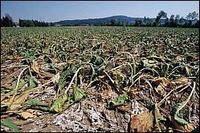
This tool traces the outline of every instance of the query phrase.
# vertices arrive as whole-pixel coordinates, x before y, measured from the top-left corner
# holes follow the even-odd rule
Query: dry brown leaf
[[[26,119],[34,117],[34,115],[32,113],[28,112],[20,112],[22,113],[18,113],[22,118]]]
[[[31,66],[31,67],[33,70],[35,72],[39,74],[39,66],[37,62],[38,61],[34,61],[33,59],[33,62]]]
[[[118,106],[117,109],[123,112],[130,112],[131,108],[131,104],[124,104],[126,105]]]
[[[9,104],[11,103],[7,103],[10,105],[10,111],[11,110],[15,110],[21,107],[21,103],[22,105],[26,100],[31,92],[32,91],[28,90],[19,95],[14,98],[16,99],[14,99],[12,104],[11,105]]]
[[[135,132],[133,131],[141,132],[145,132],[150,131],[153,126],[153,120],[154,120],[152,112],[144,112],[135,116],[131,119],[131,121],[130,128],[132,133],[132,131]]]
[[[153,80],[153,84],[158,87],[155,88],[155,90],[156,92],[161,95],[165,95],[165,91],[167,90],[171,90],[173,88],[173,84],[170,82],[171,81],[163,77],[160,78],[157,78]]]
[[[186,77],[181,77],[179,78],[174,80],[175,84],[179,86],[180,85],[185,85],[191,83],[191,80]]]
[[[194,124],[190,123],[185,125],[184,126],[185,132],[190,132],[194,130],[195,128]]]
[[[160,83],[161,84],[164,86],[168,86],[170,84],[170,80],[167,79],[163,77],[158,77],[160,78],[155,78],[153,81],[153,85],[154,83],[157,87]]]
[[[100,94],[102,99],[113,99],[111,98],[118,96],[116,95],[118,94],[113,91],[112,90],[110,87],[110,86],[104,84],[101,89],[102,89]]]
[[[132,89],[127,92],[129,93],[127,93],[130,99],[134,99],[139,92],[139,91],[134,88],[130,88]]]
[[[173,128],[173,130],[178,131],[176,130],[180,131],[185,132],[190,132],[194,130],[195,129],[195,125],[191,123],[189,123],[185,125],[181,125],[178,123],[172,118],[171,122],[172,122],[174,130]]]
[[[103,99],[107,99],[109,96],[109,89],[103,89],[100,94]]]

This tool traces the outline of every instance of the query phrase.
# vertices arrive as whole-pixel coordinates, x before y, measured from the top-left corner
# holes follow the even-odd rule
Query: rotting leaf
[[[76,101],[74,102],[79,101],[86,96],[85,92],[77,86],[76,85],[73,89],[73,100]]]
[[[153,126],[153,116],[152,112],[144,112],[142,113],[137,115],[131,118],[130,129],[132,133],[132,131],[141,132],[146,132],[150,131]]]
[[[195,128],[194,124],[190,123],[183,125],[176,122],[177,121],[172,118],[171,121],[173,125],[174,130],[176,131],[176,130],[184,132],[192,132]]]
[[[123,94],[117,97],[111,101],[111,104],[114,106],[116,106],[124,104],[128,99],[128,95],[126,94],[127,93]]]
[[[38,109],[44,111],[50,111],[50,109],[48,105],[49,104],[44,103],[37,99],[32,99],[28,100],[25,104],[25,106],[29,107],[27,108]]]
[[[54,101],[50,109],[50,111],[61,112],[63,111],[63,107],[65,103],[68,99],[68,96],[64,94],[65,95],[60,96],[59,98]]]
[[[74,74],[72,69],[68,66],[62,71],[61,75],[60,73],[59,83],[58,81],[59,90],[62,90],[65,86],[67,84],[67,80],[71,78],[73,75]]]
[[[1,121],[1,124],[11,129],[11,132],[19,132],[19,129],[18,129],[16,124],[9,118],[6,119]]]
[[[194,84],[192,90],[190,94],[186,100],[180,103],[178,103],[174,106],[172,108],[172,112],[173,118],[179,123],[184,125],[189,123],[188,122],[182,118],[179,117],[179,111],[187,104],[191,97],[196,87],[196,83],[194,82],[192,83]]]
[[[33,88],[37,86],[38,84],[37,79],[36,81],[35,77],[31,77],[29,81],[28,88]]]

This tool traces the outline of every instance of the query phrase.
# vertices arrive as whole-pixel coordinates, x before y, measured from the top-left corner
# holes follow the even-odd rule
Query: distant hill
[[[109,25],[115,26],[116,25],[141,25],[141,24],[145,25],[149,26],[147,25],[153,26],[154,21],[155,23],[155,18],[137,18],[120,15],[117,15],[119,16],[114,16],[102,18],[84,19],[69,20],[65,20],[59,21],[54,23],[55,26],[77,26],[92,25],[96,26]],[[188,23],[191,23],[191,25],[195,25],[193,24],[197,23],[197,20],[193,20],[190,22],[188,21],[190,20],[183,19],[182,22],[178,22],[179,25],[186,25],[186,28]],[[165,19],[160,19],[159,25],[165,25],[166,21]],[[171,20],[168,20],[168,24],[169,22]]]
[[[108,25],[114,23],[123,25],[124,24],[134,24],[137,19],[144,19],[142,18],[137,18],[129,17],[121,15],[117,16],[114,16],[102,18],[86,19],[69,20],[64,20],[57,22],[55,22],[55,24],[60,25],[106,25],[106,24]]]

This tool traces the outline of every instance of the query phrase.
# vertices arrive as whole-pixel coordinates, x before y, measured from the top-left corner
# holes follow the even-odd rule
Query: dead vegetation
[[[198,48],[199,44],[198,33],[196,29],[146,28],[84,27],[74,28],[36,28],[2,29],[1,49],[1,131],[18,131],[27,132],[48,131],[52,132],[57,131],[61,132],[72,131],[89,131],[94,132],[98,131],[121,132],[169,132],[173,131],[186,132],[197,131],[199,127],[199,58]]]

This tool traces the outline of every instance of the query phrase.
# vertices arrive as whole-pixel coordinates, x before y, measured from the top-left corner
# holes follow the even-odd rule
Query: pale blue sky
[[[9,15],[17,22],[19,18],[24,19],[33,19],[45,21],[49,22],[51,21],[53,22],[61,20],[70,19],[75,19],[94,18],[105,17],[117,15],[124,15],[132,17],[155,17],[161,9],[168,13],[168,18],[172,14],[179,14],[184,17],[190,12],[195,11],[199,13],[199,2],[197,1],[140,1],[85,1],[26,1],[1,1],[1,17],[6,13],[11,14]]]

